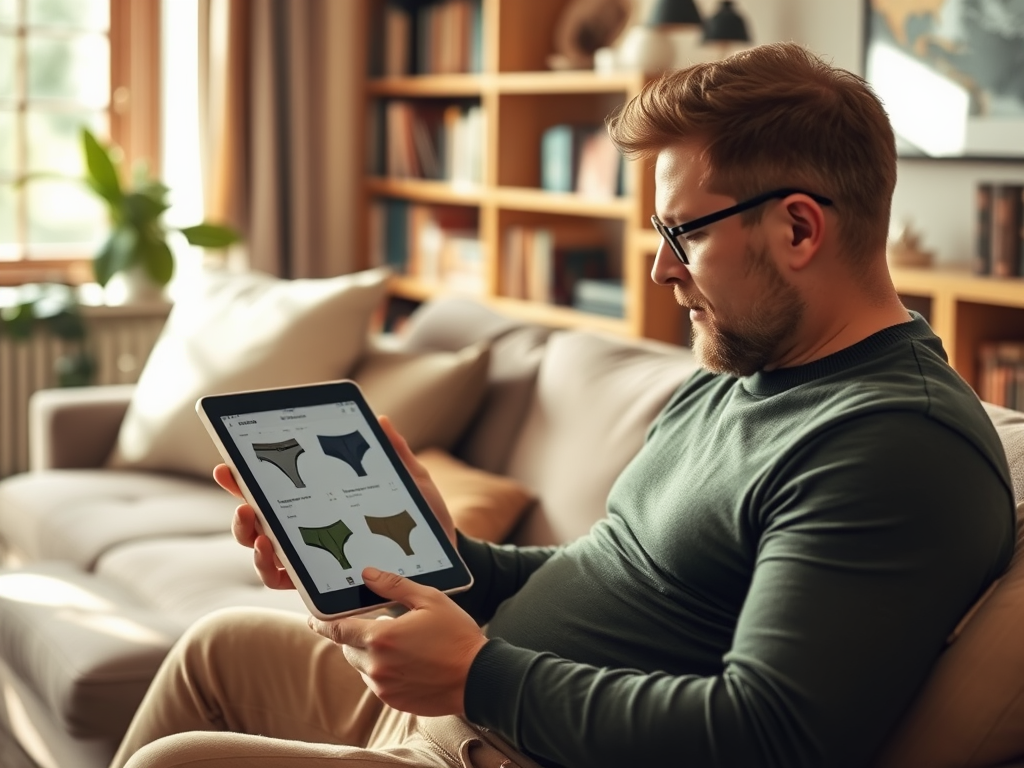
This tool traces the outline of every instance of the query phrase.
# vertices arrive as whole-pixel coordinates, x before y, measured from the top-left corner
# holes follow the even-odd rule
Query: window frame
[[[159,177],[161,152],[161,0],[110,0],[110,100],[107,106],[110,130],[109,140],[123,149],[124,168],[131,168],[136,162],[144,161],[155,176]],[[0,285],[16,285],[28,282],[55,281],[79,284],[93,281],[91,257],[72,254],[32,256],[30,248],[26,248],[21,257],[13,260],[0,260]],[[16,111],[27,112],[28,102],[23,100],[16,105]],[[20,146],[18,152],[27,153],[27,147]]]

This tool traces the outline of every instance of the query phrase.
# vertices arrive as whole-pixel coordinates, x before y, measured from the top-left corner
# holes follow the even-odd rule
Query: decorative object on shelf
[[[718,10],[704,22],[703,44],[714,46],[721,58],[727,55],[732,49],[750,42],[750,38],[745,20],[736,10],[733,0],[722,0]]]
[[[75,292],[70,286],[54,283],[24,284],[13,290],[13,300],[0,305],[0,335],[5,335],[18,342],[27,342],[33,335],[41,330],[68,344],[69,349],[55,360],[55,374],[58,385],[62,387],[89,385],[95,373],[95,362],[85,345],[86,329]]]
[[[134,168],[132,184],[126,188],[122,186],[118,159],[120,152],[114,148],[104,147],[90,131],[82,127],[81,136],[86,168],[85,184],[102,199],[108,210],[112,231],[92,262],[97,283],[105,287],[115,274],[123,273],[129,300],[153,300],[162,298],[162,290],[173,276],[174,262],[167,240],[168,228],[161,221],[161,216],[170,207],[166,199],[169,189],[160,181],[151,177],[144,166]],[[228,226],[204,222],[197,225],[178,229],[191,245],[207,248],[225,248],[239,241],[240,235]]]
[[[897,137],[897,149],[901,157],[1000,159],[1024,158],[1024,69],[1021,65],[1021,52],[1024,48],[1024,26],[1019,3],[967,2],[960,0],[931,0],[925,3],[908,3],[901,0],[864,0],[864,24],[863,73],[885,105]]]
[[[572,0],[565,8],[558,20],[554,33],[555,51],[547,59],[548,66],[555,70],[591,69],[594,65],[594,55],[596,51],[607,46],[618,37],[625,27],[632,9],[630,0]]]
[[[933,252],[922,249],[920,233],[915,232],[910,222],[905,222],[898,231],[895,238],[890,240],[887,246],[887,259],[890,265],[898,267],[930,267],[933,261]]]
[[[696,43],[698,33],[702,30],[701,16],[693,0],[655,0],[644,22],[632,26],[623,37],[618,48],[618,64],[621,69],[637,69],[649,75],[656,75],[680,65],[679,38],[689,35],[694,38],[691,42]]]

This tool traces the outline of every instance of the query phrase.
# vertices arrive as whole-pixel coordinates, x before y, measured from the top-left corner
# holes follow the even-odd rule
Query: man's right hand
[[[270,539],[264,534],[254,511],[249,504],[243,503],[236,508],[232,523],[232,533],[237,542],[254,550],[254,566],[263,583],[271,589],[295,589],[294,584],[274,552]],[[456,542],[455,527],[443,498],[427,471],[417,459],[406,442],[397,431],[386,416],[382,416],[379,421],[384,431],[454,546]],[[223,463],[214,468],[213,477],[220,486],[237,498],[244,499],[229,467]]]

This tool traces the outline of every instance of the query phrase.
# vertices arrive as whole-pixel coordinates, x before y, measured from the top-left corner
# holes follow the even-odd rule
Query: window
[[[76,282],[91,280],[90,259],[106,233],[106,214],[96,198],[78,183],[48,177],[44,174],[81,177],[83,165],[78,129],[84,125],[123,148],[125,169],[142,159],[158,172],[159,38],[160,0],[0,0],[0,284],[14,284],[31,280],[66,279]]]

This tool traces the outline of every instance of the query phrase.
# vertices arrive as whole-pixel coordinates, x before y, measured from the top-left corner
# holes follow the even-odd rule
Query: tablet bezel
[[[325,617],[368,610],[392,602],[372,592],[364,583],[324,593],[319,591],[265,494],[223,421],[223,417],[347,402],[356,404],[441,547],[452,564],[451,568],[420,574],[407,574],[406,578],[448,593],[464,591],[473,584],[472,576],[378,422],[356,382],[347,379],[308,385],[203,396],[195,405],[208,429],[212,427],[240,485],[271,530],[273,540],[292,571],[299,579],[309,607]]]

